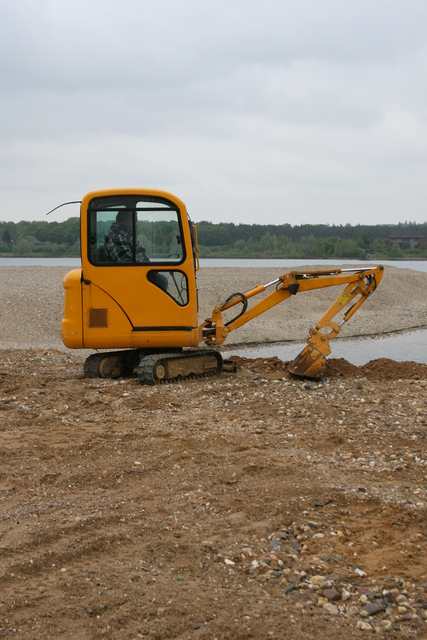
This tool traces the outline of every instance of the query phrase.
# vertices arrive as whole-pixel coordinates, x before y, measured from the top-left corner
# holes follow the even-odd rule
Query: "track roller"
[[[93,354],[87,358],[84,364],[84,377],[89,378],[106,378],[115,379],[121,377],[129,377],[138,365],[140,356],[138,350],[121,351],[98,353]]]
[[[213,350],[202,349],[198,350],[193,350],[176,354],[171,353],[153,354],[141,357],[140,363],[138,369],[138,378],[142,384],[152,385],[170,382],[175,382],[187,379],[196,378],[207,377],[211,375],[219,375],[222,370],[223,361],[220,353]]]

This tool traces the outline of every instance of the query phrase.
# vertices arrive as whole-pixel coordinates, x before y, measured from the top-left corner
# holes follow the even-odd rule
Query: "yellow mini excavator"
[[[383,273],[383,266],[348,269],[317,269],[293,270],[264,285],[259,285],[244,293],[235,293],[214,309],[211,316],[199,325],[196,274],[199,267],[196,227],[191,223],[183,202],[171,193],[142,189],[92,191],[84,197],[81,204],[81,267],[66,274],[63,285],[65,290],[64,315],[61,325],[61,338],[68,348],[97,350],[85,361],[84,372],[87,378],[114,378],[129,375],[136,370],[141,384],[154,384],[222,373],[223,357],[214,347],[223,343],[229,333],[291,296],[307,291],[338,285],[345,285],[344,291],[311,331],[306,347],[287,367],[292,374],[317,379],[324,375],[326,364],[325,358],[330,352],[329,342],[380,283]],[[248,300],[272,287],[272,291],[250,307]],[[226,322],[222,313],[239,304],[234,318]],[[339,324],[332,319],[341,314]]]

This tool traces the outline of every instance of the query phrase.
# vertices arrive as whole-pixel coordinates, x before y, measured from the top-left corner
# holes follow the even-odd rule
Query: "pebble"
[[[311,577],[311,582],[313,585],[317,585],[321,587],[321,588],[325,586],[327,581],[326,577],[324,576],[319,575],[315,575]]]
[[[359,610],[359,609],[357,606],[353,605],[348,605],[346,611],[349,615],[354,615],[358,614]]]
[[[366,617],[370,616],[375,615],[385,610],[385,608],[382,604],[376,603],[370,603],[365,605],[361,608],[359,613],[362,617]]]
[[[373,629],[372,625],[365,621],[358,621],[356,626],[357,626],[358,629],[368,631]]]
[[[293,549],[294,549],[298,552],[302,551],[301,550],[301,545],[297,540],[293,540],[292,545]]]
[[[327,602],[327,603],[323,605],[323,609],[327,611],[329,613],[333,615],[338,615],[339,611],[337,606],[329,602]]]
[[[333,589],[325,589],[322,593],[323,596],[329,601],[336,601],[341,599],[341,594],[337,591]]]
[[[281,543],[275,538],[272,538],[269,543],[269,546],[272,551],[280,551],[282,547]]]
[[[383,620],[380,622],[380,626],[386,630],[387,630],[391,629],[392,625],[391,621],[389,620]]]
[[[412,619],[413,618],[413,614],[409,612],[408,612],[400,617],[400,621],[408,621]]]
[[[396,603],[400,605],[402,605],[408,602],[407,599],[407,597],[403,594],[401,594],[396,597]]]

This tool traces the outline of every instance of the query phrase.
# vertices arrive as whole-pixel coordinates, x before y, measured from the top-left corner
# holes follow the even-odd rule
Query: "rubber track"
[[[91,354],[86,360],[84,364],[84,378],[99,378],[104,377],[99,374],[99,365],[102,360],[110,358],[110,357],[116,359],[120,356],[122,358],[121,369],[121,373],[119,377],[125,377],[129,376],[134,368],[136,368],[138,360],[138,350],[128,350],[120,352],[118,351],[106,352]]]
[[[84,378],[99,378],[99,369],[98,371],[99,363],[104,356],[108,355],[106,354],[97,353],[91,355],[85,360],[84,367]]]
[[[186,353],[176,354],[167,353],[150,355],[141,358],[140,364],[138,368],[138,377],[141,384],[151,385],[168,383],[197,378],[205,378],[221,374],[223,361],[220,353],[212,350],[201,349],[199,350],[193,350]],[[156,380],[154,376],[154,371],[155,365],[159,362],[163,362],[166,360],[180,360],[192,358],[200,362],[200,359],[207,355],[216,358],[218,365],[215,371],[210,370],[205,373],[190,372],[188,375],[171,378],[167,378],[160,380]]]

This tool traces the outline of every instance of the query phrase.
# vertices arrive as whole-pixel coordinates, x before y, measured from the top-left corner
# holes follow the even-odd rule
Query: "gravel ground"
[[[297,640],[380,638],[425,638],[427,633],[427,538],[425,528],[427,509],[426,407],[427,365],[378,361],[357,369],[344,361],[328,360],[327,377],[320,384],[291,379],[280,360],[239,360],[237,374],[154,387],[141,386],[136,378],[121,380],[83,379],[81,357],[53,350],[14,350],[0,350],[0,637],[30,639],[53,638],[128,640],[140,638],[208,640],[284,639]]]
[[[59,330],[62,315],[63,297],[62,279],[68,271],[69,267],[0,267],[0,298],[2,302],[0,310],[0,348],[46,348],[65,349],[60,339]],[[343,328],[340,335],[344,337],[371,335],[427,327],[427,274],[406,269],[387,267],[379,288]],[[314,326],[338,294],[338,287],[294,296],[229,335],[225,345],[285,341],[300,341],[307,339],[309,327]],[[210,316],[213,308],[234,292],[244,292],[256,285],[268,283],[280,275],[275,268],[207,268],[199,271],[198,278],[200,311],[199,316],[201,321]]]
[[[58,338],[63,296],[61,282],[67,268],[3,267],[0,276],[0,638],[72,638],[78,640],[164,638],[183,640],[312,639],[427,638],[427,455],[427,365],[381,359],[360,367],[329,357],[325,379],[317,383],[291,378],[284,363],[276,358],[237,361],[237,373],[169,385],[141,386],[136,377],[120,380],[83,378],[82,363],[87,353],[66,351]],[[344,329],[346,337],[426,327],[427,274],[388,267],[380,287]],[[234,343],[303,339],[330,303],[330,291],[296,296],[230,336]],[[228,295],[274,279],[276,270],[254,269],[205,269],[199,277],[201,320]]]

